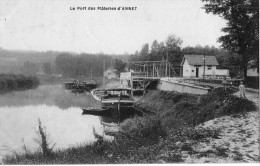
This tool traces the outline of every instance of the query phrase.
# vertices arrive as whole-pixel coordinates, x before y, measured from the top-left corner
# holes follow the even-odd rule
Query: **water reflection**
[[[51,106],[57,106],[62,109],[66,109],[73,106],[76,107],[82,107],[91,106],[93,101],[92,102],[91,94],[89,93],[75,94],[70,91],[64,89],[62,85],[43,85],[36,88],[38,89],[33,89],[24,91],[20,91],[12,92],[6,94],[0,95],[0,106],[19,106],[32,105],[36,105],[45,104]]]
[[[50,85],[45,85],[33,90],[13,92],[2,95],[0,95],[0,161],[2,155],[10,153],[10,150],[21,151],[21,147],[24,143],[27,149],[35,150],[38,145],[34,140],[37,136],[36,131],[38,123],[38,118],[40,118],[43,126],[45,126],[51,142],[56,144],[54,148],[65,148],[74,145],[94,141],[93,128],[94,127],[96,132],[102,133],[102,127],[99,118],[91,115],[83,116],[81,114],[82,112],[81,107],[94,106],[90,94],[88,93],[77,95],[63,89],[61,85],[56,86]]]

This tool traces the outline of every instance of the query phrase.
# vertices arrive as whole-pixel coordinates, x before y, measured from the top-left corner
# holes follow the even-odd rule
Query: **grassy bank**
[[[0,93],[2,93],[15,90],[20,90],[31,89],[37,87],[39,84],[39,80],[35,77],[21,75],[5,74],[0,74]]]
[[[5,157],[4,163],[9,164],[46,164],[85,163],[147,163],[182,162],[185,155],[195,153],[193,146],[194,142],[197,142],[206,138],[218,138],[220,131],[213,129],[204,129],[194,127],[211,119],[228,115],[238,114],[242,115],[247,112],[255,110],[255,105],[250,101],[227,94],[223,94],[222,90],[201,96],[195,95],[181,94],[173,92],[150,91],[141,99],[136,104],[138,108],[146,111],[148,115],[141,117],[137,117],[127,120],[120,125],[120,131],[116,135],[114,141],[104,141],[101,137],[97,136],[97,141],[92,144],[88,144],[61,150],[54,151],[48,156],[44,156],[42,150],[34,153],[28,152]],[[221,148],[215,154],[225,157]]]

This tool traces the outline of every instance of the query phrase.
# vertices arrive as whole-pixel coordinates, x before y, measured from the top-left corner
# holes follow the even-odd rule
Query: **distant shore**
[[[31,89],[37,87],[39,84],[39,79],[36,77],[30,76],[26,76],[19,74],[20,75],[8,74],[0,74],[0,93],[5,93],[10,91],[19,90]]]

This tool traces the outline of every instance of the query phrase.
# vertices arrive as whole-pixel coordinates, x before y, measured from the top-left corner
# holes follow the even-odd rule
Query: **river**
[[[39,140],[39,134],[37,134],[39,119],[42,125],[45,129],[48,136],[48,139],[51,145],[55,144],[54,149],[60,149],[81,144],[93,142],[95,139],[93,132],[93,128],[97,133],[102,134],[103,130],[98,117],[90,115],[81,115],[82,113],[81,107],[93,106],[93,99],[91,98],[91,94],[86,92],[82,94],[74,94],[69,91],[64,89],[62,85],[41,85],[35,89],[12,92],[0,95],[0,162],[4,155],[16,152],[25,152],[25,146],[27,150],[34,151],[39,150],[39,145],[36,140]]]

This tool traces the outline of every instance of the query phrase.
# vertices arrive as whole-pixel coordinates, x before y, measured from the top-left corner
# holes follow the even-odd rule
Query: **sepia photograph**
[[[259,0],[0,0],[0,165],[101,164],[246,164],[254,165],[260,162],[259,111]]]

